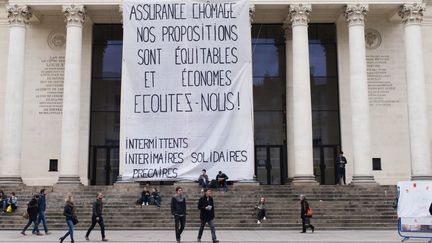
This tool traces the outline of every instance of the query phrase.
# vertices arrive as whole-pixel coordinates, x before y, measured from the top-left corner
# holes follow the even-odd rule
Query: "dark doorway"
[[[340,130],[339,96],[338,75],[337,44],[336,25],[332,23],[329,24],[323,23],[317,24],[310,24],[308,28],[309,32],[310,67],[312,111],[313,139],[314,153],[313,151],[314,163],[314,172],[317,182],[324,185],[334,185],[336,182],[336,176],[335,161],[337,149],[341,147]]]
[[[272,146],[255,146],[255,157],[256,161],[255,165],[255,169],[258,181],[262,184],[273,185],[284,184],[286,176],[286,163],[284,158],[285,150],[286,146],[279,146],[276,145]]]
[[[93,26],[92,65],[91,96],[91,105],[89,163],[89,180],[91,185],[110,185],[114,183],[119,173],[119,142],[120,120],[120,100],[121,78],[122,42],[122,35],[123,31],[121,25],[105,24],[98,24]]]
[[[93,156],[92,161],[93,168],[92,169],[92,174],[91,179],[92,177],[91,185],[112,185],[116,180],[119,173],[119,150],[118,146],[94,146],[92,152]]]
[[[285,59],[286,61],[284,31],[281,24],[257,24],[252,26],[253,83],[254,115],[255,168],[255,172],[258,181],[262,184],[284,184],[287,176],[286,147],[286,90],[285,86],[286,74]]]
[[[328,146],[314,146],[313,156],[314,162],[314,168],[316,179],[321,185],[332,185],[336,184],[337,177],[335,162],[337,154],[337,150],[338,146],[326,145]]]

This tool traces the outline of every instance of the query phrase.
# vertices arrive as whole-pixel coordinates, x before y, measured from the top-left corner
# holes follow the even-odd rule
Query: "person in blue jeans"
[[[42,222],[44,229],[46,235],[50,234],[48,230],[47,224],[46,221],[46,213],[45,215],[46,209],[46,195],[45,189],[42,189],[40,192],[39,196],[38,205],[38,215],[36,223],[38,227],[41,222]],[[35,233],[36,232],[34,228],[33,233]]]
[[[151,196],[155,205],[158,207],[156,208],[160,208],[161,202],[161,197],[159,192],[156,187],[153,187],[152,190]]]
[[[6,209],[7,203],[7,197],[2,189],[1,191],[0,189],[0,199],[1,213],[4,213]]]
[[[140,202],[142,203],[142,207],[144,205],[149,205],[149,203],[151,195],[147,188],[147,186],[145,186],[141,194],[141,197]]]
[[[221,171],[219,171],[216,177],[217,185],[217,190],[219,191],[220,188],[223,187],[225,192],[229,191],[228,190],[227,186],[228,176],[224,173]]]
[[[35,232],[38,235],[40,235],[36,222],[38,211],[38,204],[37,206],[38,195],[34,195],[30,201],[27,206],[28,220],[27,224],[25,226],[21,232],[21,234],[25,236],[26,235],[25,231],[30,227],[32,223],[34,224]]]
[[[64,236],[59,238],[60,242],[61,243],[62,243],[69,235],[71,239],[71,243],[74,243],[74,234],[73,236],[74,230],[74,226],[78,221],[76,215],[75,208],[73,200],[73,196],[70,194],[68,194],[65,199],[65,204],[63,214],[65,216],[66,222],[68,226],[68,231]]]

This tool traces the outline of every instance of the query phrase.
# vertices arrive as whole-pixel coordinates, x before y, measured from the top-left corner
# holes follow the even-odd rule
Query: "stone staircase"
[[[230,186],[228,193],[214,192],[216,220],[217,229],[273,229],[293,229],[297,230],[301,227],[299,195],[304,193],[314,211],[312,222],[319,230],[360,229],[369,230],[381,230],[396,229],[397,225],[396,212],[391,206],[396,194],[396,186],[293,186],[289,185],[275,186]],[[162,205],[160,210],[153,205],[145,206],[134,205],[143,187],[137,184],[132,185],[106,186],[91,186],[76,188],[69,188],[45,187],[49,193],[47,199],[47,219],[50,229],[65,229],[66,225],[63,214],[64,197],[69,190],[74,195],[79,220],[78,229],[84,229],[89,226],[91,218],[91,205],[95,198],[96,192],[101,191],[105,194],[104,215],[105,225],[108,230],[123,230],[170,229],[174,228],[174,223],[170,211],[170,202],[175,186],[171,185],[158,186],[162,197]],[[19,210],[12,214],[4,214],[0,216],[0,230],[17,230],[22,228],[26,222],[22,215],[32,194],[39,191],[42,187],[1,187],[7,193],[15,191],[19,200]],[[199,212],[197,208],[197,201],[202,194],[196,184],[183,184],[182,186],[187,195],[187,229],[195,229],[199,227]],[[267,198],[267,220],[257,225],[253,208],[261,196]]]

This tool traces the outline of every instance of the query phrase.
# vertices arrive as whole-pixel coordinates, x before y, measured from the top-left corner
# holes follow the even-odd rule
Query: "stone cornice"
[[[346,19],[350,26],[351,25],[364,25],[366,16],[367,16],[367,12],[369,11],[369,6],[366,4],[349,4],[347,6],[344,14]]]
[[[310,14],[312,10],[312,6],[309,4],[291,4],[289,8],[289,13],[290,21],[293,26],[300,25],[306,25],[309,23],[310,19]]]
[[[67,25],[77,25],[81,26],[84,22],[86,17],[86,10],[84,6],[82,5],[63,5],[62,10],[64,14]]]
[[[26,5],[9,5],[5,7],[8,14],[8,18],[9,24],[18,25],[23,25],[28,24],[29,21],[32,16],[32,11],[30,7]]]
[[[407,24],[420,24],[423,20],[423,16],[425,9],[426,11],[425,4],[420,3],[418,4],[416,3],[412,3],[414,4],[405,4],[400,8],[399,15],[402,19],[402,23]]]
[[[30,5],[70,5],[74,4],[79,5],[79,4],[86,5],[117,5],[122,4],[122,0],[75,0],[71,1],[61,0],[9,0],[9,4]],[[251,4],[258,4],[275,5],[280,4],[284,5],[291,4],[340,4],[346,5],[347,4],[355,4],[360,2],[357,0],[290,0],[289,2],[286,0],[251,0]],[[401,5],[407,3],[418,3],[422,0],[365,0],[360,3],[369,4],[399,4]]]

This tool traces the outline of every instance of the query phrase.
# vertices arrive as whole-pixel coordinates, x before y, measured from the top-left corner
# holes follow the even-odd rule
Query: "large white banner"
[[[123,178],[137,180],[196,180],[203,169],[207,169],[211,179],[215,177],[218,171],[223,171],[228,175],[230,180],[252,179],[254,170],[252,77],[251,70],[251,41],[249,15],[249,1],[243,0],[125,0],[123,7],[123,71],[121,97],[121,145],[120,164]]]

